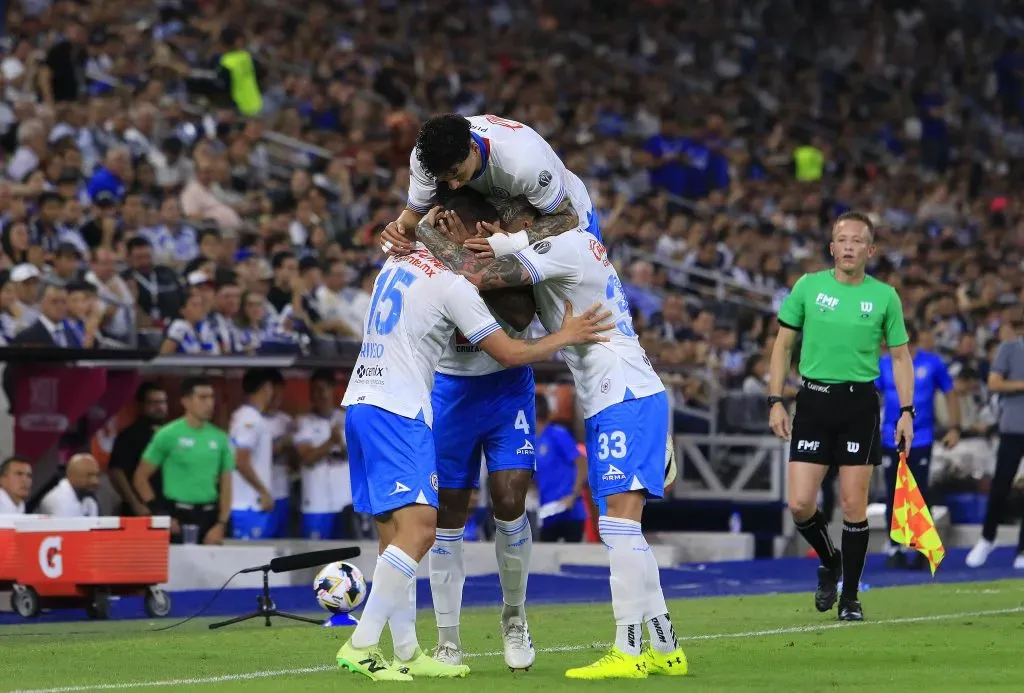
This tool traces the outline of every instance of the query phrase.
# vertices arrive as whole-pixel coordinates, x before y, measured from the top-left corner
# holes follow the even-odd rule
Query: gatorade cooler
[[[0,546],[13,544],[13,570],[8,570],[16,583],[13,588],[12,607],[25,618],[35,617],[42,608],[84,607],[91,618],[109,618],[110,598],[115,595],[144,595],[145,610],[151,617],[165,616],[170,610],[170,597],[156,586],[168,580],[169,534],[170,519],[166,517],[126,518],[113,517],[83,518],[26,517],[14,519],[13,543],[0,540]]]

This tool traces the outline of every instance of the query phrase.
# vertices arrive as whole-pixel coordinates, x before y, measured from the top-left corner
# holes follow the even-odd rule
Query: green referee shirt
[[[217,501],[220,475],[235,468],[234,456],[227,433],[207,422],[196,428],[183,417],[169,423],[157,430],[142,456],[142,460],[160,469],[162,473],[163,493],[168,500],[191,504],[209,504]]]
[[[883,339],[889,347],[901,346],[909,341],[905,326],[901,302],[893,287],[867,275],[859,285],[842,284],[835,279],[834,269],[801,276],[777,313],[780,325],[803,332],[799,371],[804,378],[827,383],[846,382],[871,382],[879,378],[879,358]]]

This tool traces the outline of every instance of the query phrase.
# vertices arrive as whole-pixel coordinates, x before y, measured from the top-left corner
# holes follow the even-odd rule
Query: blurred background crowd
[[[898,288],[922,344],[946,358],[965,403],[964,432],[987,439],[996,420],[984,384],[993,350],[1022,316],[1024,209],[1017,182],[1024,177],[1024,23],[1011,0],[934,0],[925,14],[913,0],[662,0],[316,1],[304,4],[252,0],[8,1],[0,61],[0,225],[0,340],[91,347],[145,346],[167,353],[334,353],[348,340],[358,340],[380,254],[377,234],[405,205],[409,157],[419,124],[433,112],[492,113],[527,123],[545,137],[591,190],[609,253],[620,269],[644,346],[674,390],[677,432],[766,432],[765,378],[774,329],[773,313],[801,273],[826,268],[829,221],[850,208],[874,214],[879,251],[869,271]],[[986,476],[987,460],[960,469],[967,480]]]

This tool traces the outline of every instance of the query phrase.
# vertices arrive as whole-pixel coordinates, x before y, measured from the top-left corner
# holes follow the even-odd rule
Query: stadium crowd
[[[898,288],[922,341],[949,361],[968,406],[962,426],[986,439],[994,421],[984,383],[994,349],[1022,316],[1024,208],[1013,182],[1024,174],[1024,30],[1009,1],[934,1],[925,14],[910,0],[784,0],[616,3],[605,0],[497,1],[469,13],[449,2],[312,2],[306,8],[251,0],[165,0],[153,3],[42,1],[9,3],[0,80],[1,217],[0,340],[17,345],[49,340],[59,346],[147,345],[164,353],[253,353],[315,351],[329,341],[358,338],[380,256],[378,234],[405,204],[409,155],[421,119],[433,112],[494,113],[527,123],[547,138],[591,190],[609,253],[629,279],[626,288],[644,346],[659,366],[672,367],[679,430],[706,431],[730,391],[762,398],[774,326],[770,317],[801,273],[826,267],[829,221],[848,209],[869,210],[878,222],[878,255],[869,271]],[[255,103],[222,58],[238,50],[253,57],[258,83]],[[736,429],[766,430],[762,413],[738,418]],[[967,477],[985,476],[989,460],[960,465]]]

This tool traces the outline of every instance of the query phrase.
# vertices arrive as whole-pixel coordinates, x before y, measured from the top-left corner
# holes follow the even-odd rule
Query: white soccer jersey
[[[636,335],[621,284],[614,267],[608,259],[604,246],[591,234],[582,230],[576,230],[543,240],[515,254],[531,275],[539,316],[545,328],[552,333],[560,328],[564,315],[564,301],[571,302],[577,316],[596,303],[612,313],[616,328],[605,335],[611,341],[566,347],[561,353],[572,372],[585,419],[593,416],[608,407],[628,399],[645,397],[664,391],[664,386],[652,366]]]
[[[249,450],[251,463],[255,473],[269,491],[272,486],[272,473],[273,441],[271,428],[266,424],[263,414],[254,407],[247,404],[238,408],[232,415],[229,431],[232,445],[235,451],[242,450]],[[232,491],[232,510],[259,510],[259,494],[242,476],[237,469],[233,472]]]
[[[483,376],[503,370],[502,366],[479,347],[473,344],[456,329],[444,351],[436,372],[448,375],[463,376]],[[522,338],[525,333],[515,331],[496,315],[496,320],[504,331],[512,338]]]
[[[504,198],[523,196],[542,214],[550,214],[568,197],[577,213],[582,227],[586,227],[593,209],[589,194],[582,180],[568,170],[546,140],[529,126],[492,115],[470,116],[471,135],[482,153],[482,172],[467,185],[489,197]],[[436,182],[423,169],[418,160],[414,149],[411,155],[409,192],[407,206],[414,211],[426,213],[434,203]]]
[[[344,452],[344,447],[336,447],[329,451],[327,455],[310,465],[304,465],[301,472],[302,480],[302,512],[309,514],[323,514],[339,512],[352,503],[352,493],[347,456]],[[334,426],[341,426],[344,446],[344,412],[336,410],[329,419],[312,413],[301,416],[297,421],[296,444],[307,444],[317,447],[329,440]]]
[[[375,282],[370,306],[364,325],[364,336],[360,352],[341,406],[366,403],[414,420],[421,412],[427,424],[432,425],[430,397],[435,371],[454,330],[459,329],[473,345],[501,328],[487,308],[475,287],[463,277],[450,271],[421,244],[417,243],[412,254],[389,258]]]
[[[289,470],[287,459],[283,456],[277,456],[273,458],[271,493],[275,500],[285,499],[289,498]],[[293,419],[285,412],[279,411],[264,417],[271,431],[273,444],[287,434]]]

